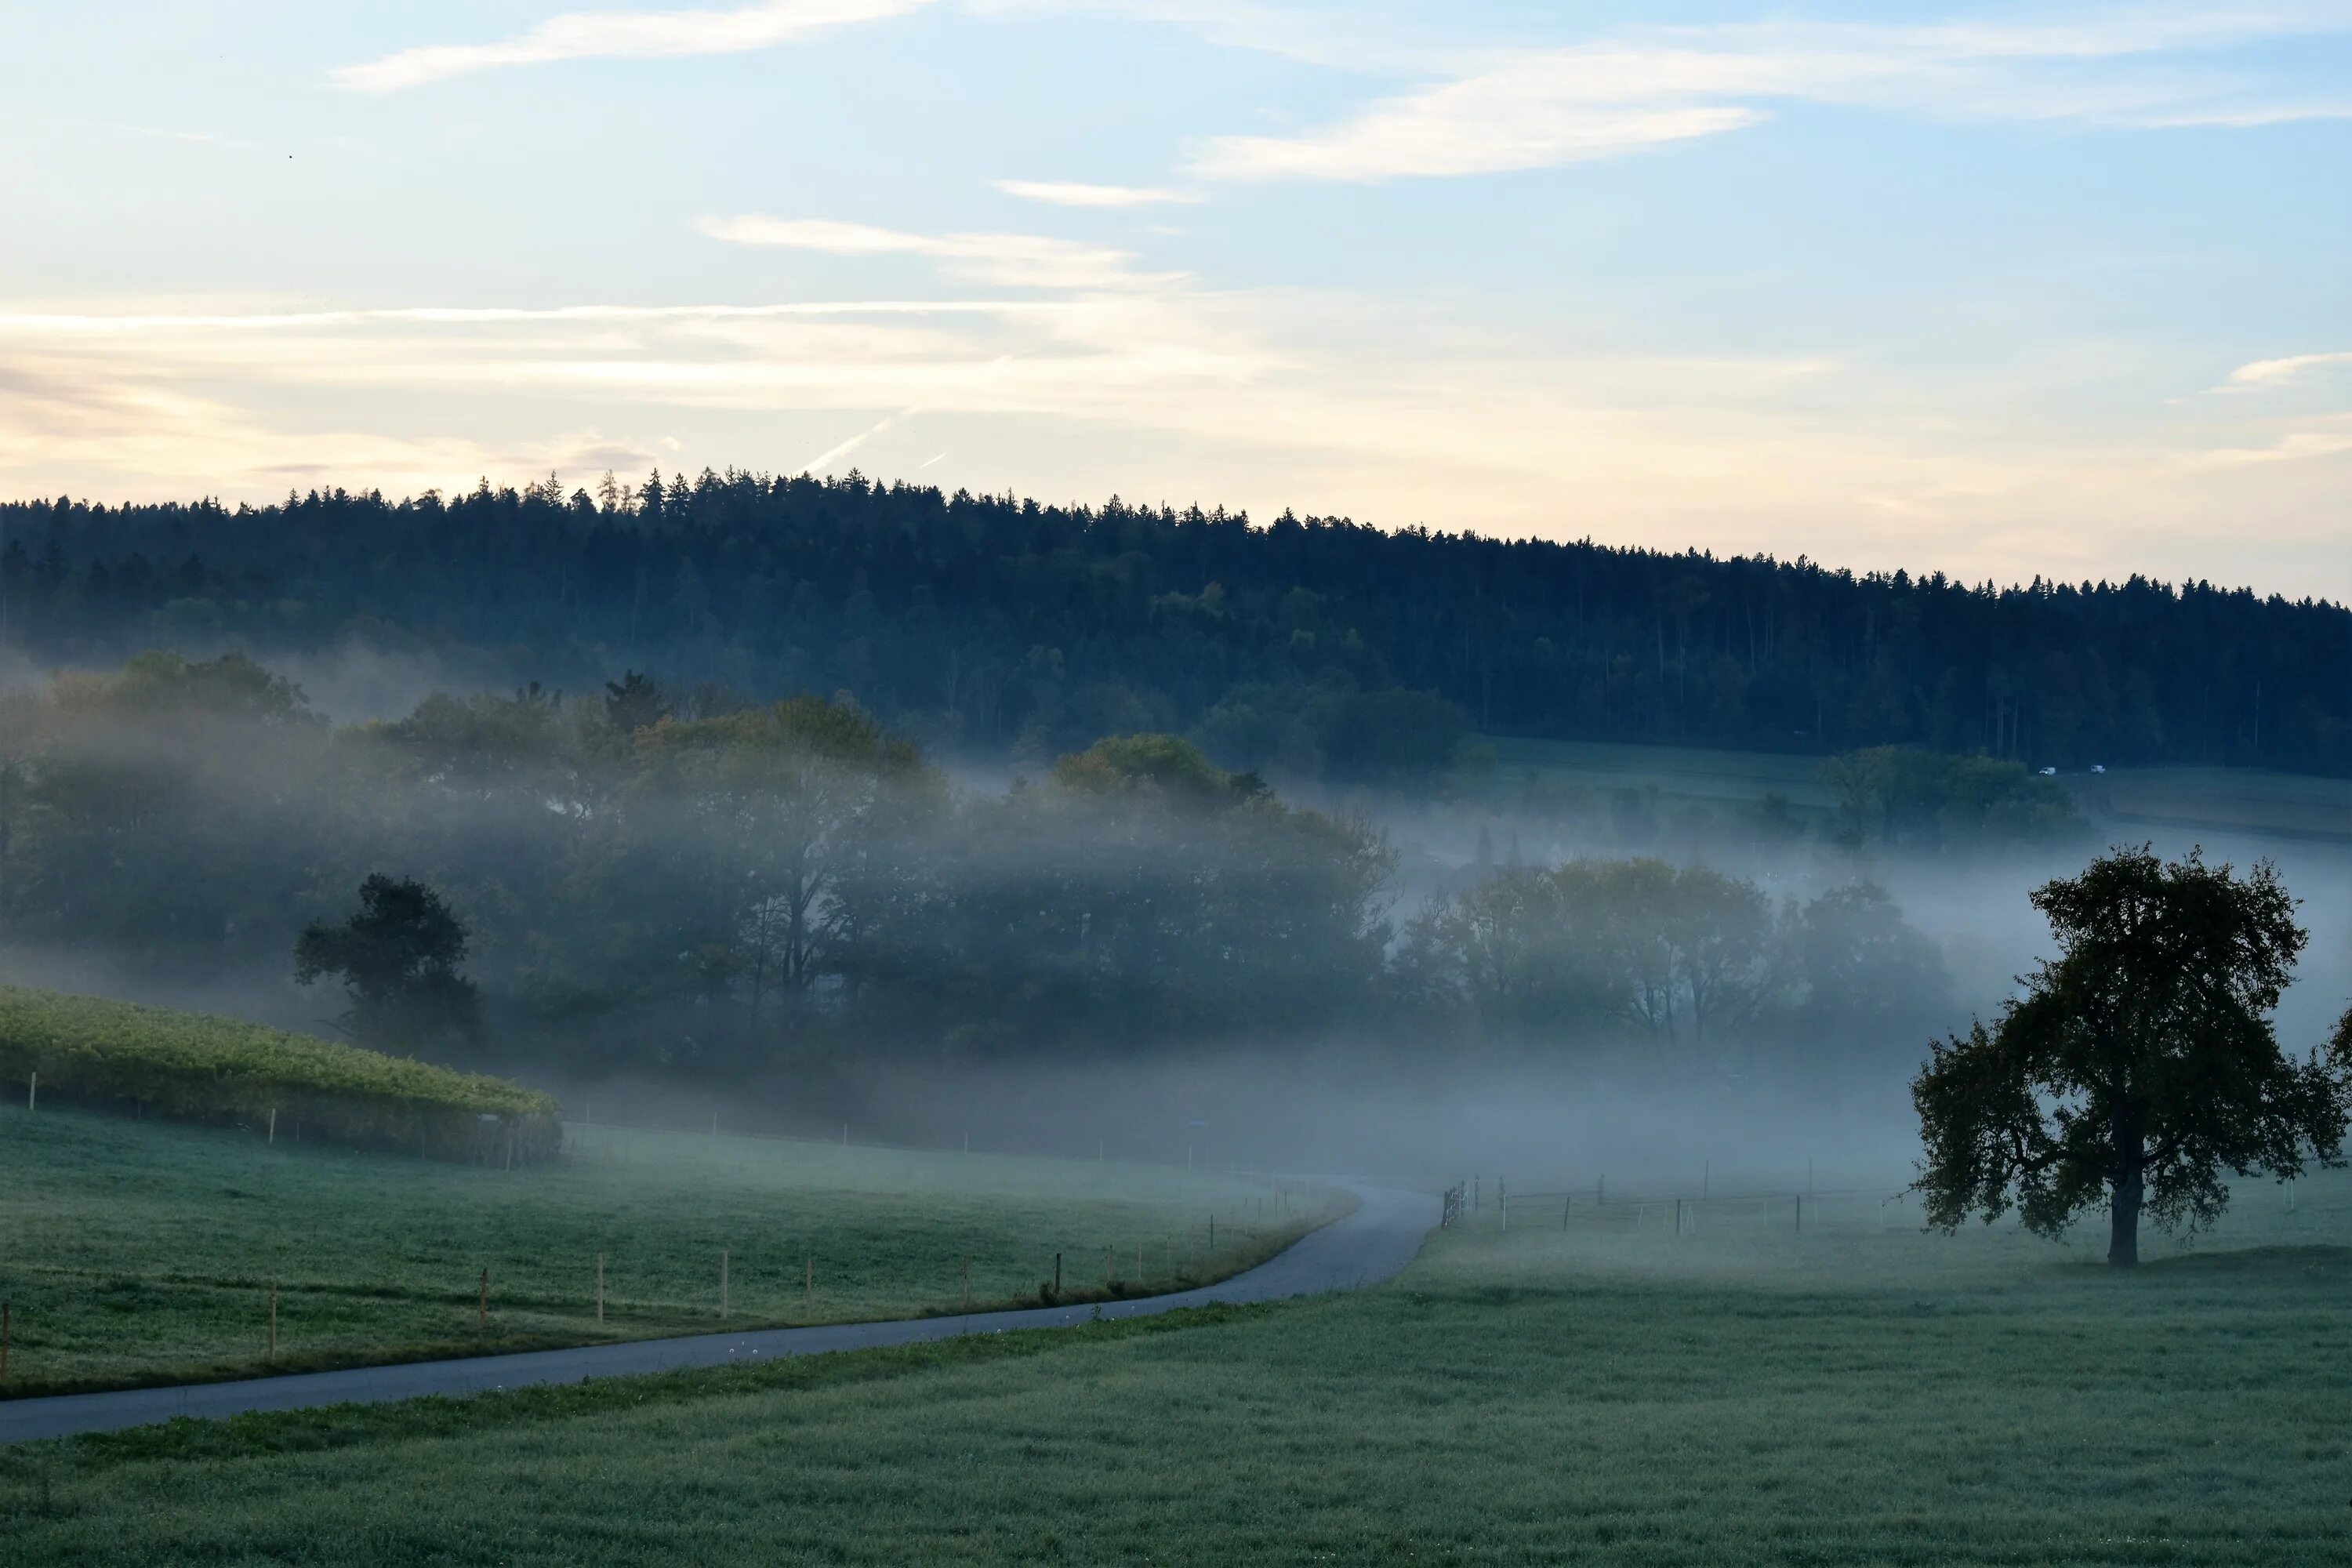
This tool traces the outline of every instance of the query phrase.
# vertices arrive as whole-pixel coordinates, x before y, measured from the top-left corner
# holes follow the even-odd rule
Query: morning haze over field
[[[2352,1561],[2352,6],[1233,4],[1213,0],[801,0],[569,11],[545,0],[343,9],[0,3],[0,183],[12,244],[0,247],[0,1535],[8,1563],[2299,1563]]]

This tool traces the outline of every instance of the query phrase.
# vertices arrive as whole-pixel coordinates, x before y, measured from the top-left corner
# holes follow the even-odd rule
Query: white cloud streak
[[[423,46],[333,70],[329,78],[337,87],[379,95],[490,69],[590,58],[650,58],[739,53],[797,43],[831,29],[903,16],[923,6],[929,0],[771,0],[740,8],[643,12],[588,11],[557,16],[522,35],[487,44]]]
[[[995,189],[1018,198],[1048,205],[1087,208],[1126,208],[1154,205],[1193,203],[1202,199],[1198,195],[1169,189],[1065,182],[1045,182],[1003,179],[994,182]]]
[[[780,247],[852,257],[915,256],[936,259],[953,276],[997,285],[1087,291],[1124,290],[1164,287],[1182,280],[1182,273],[1138,273],[1131,252],[1051,237],[996,233],[916,234],[832,220],[744,216],[701,219],[697,228],[707,237],[735,244]]]
[[[1300,134],[1229,136],[1213,140],[1192,159],[1190,173],[1204,179],[1370,181],[1537,169],[1726,133],[1759,123],[1776,103],[1804,102],[1953,118],[2076,121],[2119,126],[2257,125],[2294,119],[2352,117],[2352,99],[2284,100],[2265,83],[2235,71],[2180,64],[2171,58],[2301,34],[2352,30],[2352,6],[2329,2],[2290,10],[2192,13],[2052,26],[1775,25],[1656,29],[1595,45],[1507,50],[1456,79],[1383,100],[1338,124]]]
[[[183,329],[195,331],[257,332],[386,324],[434,326],[491,326],[541,323],[614,323],[751,321],[801,317],[924,315],[1012,315],[1049,313],[1066,308],[1057,302],[1034,300],[856,300],[780,302],[756,305],[687,304],[666,306],[584,305],[536,308],[413,307],[288,312],[110,313],[0,310],[0,331],[45,335],[125,336]]]
[[[2229,381],[2230,387],[2240,389],[2283,384],[2305,378],[2309,373],[2338,366],[2352,365],[2352,351],[2313,353],[2253,362],[2238,367],[2231,372]]]
[[[2185,466],[2194,468],[2234,468],[2308,461],[2352,453],[2352,414],[2336,416],[2320,427],[2290,430],[2265,446],[2216,448],[2190,455]]]

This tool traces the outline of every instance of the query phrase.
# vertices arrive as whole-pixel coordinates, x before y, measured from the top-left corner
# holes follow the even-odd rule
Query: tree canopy
[[[1136,1058],[1200,1047],[1349,1040],[1416,1055],[1500,1051],[1703,1081],[1892,1075],[1940,1005],[1939,954],[1867,883],[1789,900],[1726,869],[1653,858],[1531,862],[1514,832],[1470,867],[1412,866],[1363,808],[1314,809],[1166,731],[1108,736],[1008,787],[964,788],[856,701],[803,695],[771,704],[627,677],[573,700],[541,689],[424,698],[404,718],[336,726],[315,716],[291,683],[236,656],[197,663],[167,655],[112,674],[78,673],[0,699],[0,911],[16,940],[188,977],[281,980],[289,942],[303,979],[341,981],[352,999],[341,1026],[366,1039],[478,1066],[746,1083],[850,1062]],[[158,681],[231,695],[210,709],[152,699]]]
[[[160,645],[188,653],[352,654],[351,668],[470,688],[599,689],[622,668],[609,711],[628,729],[659,716],[708,717],[694,694],[725,688],[755,703],[799,692],[847,692],[881,721],[940,752],[1017,754],[1042,765],[1111,734],[1178,732],[1223,767],[1288,778],[1395,784],[1444,770],[1465,731],[1820,753],[1892,745],[2031,764],[2214,763],[2352,773],[2352,610],[2194,583],[1960,584],[1937,574],[1853,573],[1811,563],[1402,529],[1286,514],[1263,525],[1220,509],[1065,505],[896,484],[708,471],[567,494],[555,483],[406,499],[318,489],[268,507],[100,504],[69,498],[0,505],[0,626],[35,658],[99,667]]]
[[[314,921],[304,929],[294,944],[295,979],[306,986],[331,975],[342,981],[352,1003],[342,1022],[360,1042],[377,1047],[413,1047],[451,1036],[470,1039],[479,1029],[478,992],[461,972],[468,943],[467,929],[434,889],[408,878],[399,879],[379,873],[370,875],[359,887],[360,910],[338,925]]]
[[[2340,1165],[2352,1102],[2352,1058],[2342,1028],[2329,1048],[2299,1059],[2281,1051],[2270,1017],[2306,939],[2290,898],[2267,862],[2240,879],[2227,864],[2208,867],[2200,855],[2166,864],[2146,847],[2110,852],[2074,878],[2053,880],[2031,895],[2057,939],[2058,955],[2041,963],[1994,1023],[1937,1044],[1913,1090],[1927,1149],[1920,1183],[1930,1223],[1950,1232],[1974,1214],[1990,1221],[2015,1207],[2027,1228],[2054,1237],[2085,1211],[2110,1210],[2110,1263],[2135,1265],[2142,1213],[2166,1229],[2210,1224],[2229,1201],[2224,1174],[2295,1176],[2310,1162]]]

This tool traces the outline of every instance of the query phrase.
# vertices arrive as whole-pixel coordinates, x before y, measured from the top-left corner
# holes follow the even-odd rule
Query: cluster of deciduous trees
[[[1859,881],[1777,907],[1758,884],[1706,867],[1637,858],[1498,871],[1457,896],[1437,900],[1410,921],[1396,959],[1397,984],[1416,1010],[1496,1046],[1585,1050],[1600,1064],[1652,1066],[1690,1078],[1739,1078],[1751,1074],[1820,1081],[1898,1059],[1948,1006],[1948,982],[1937,946],[1906,922],[1883,889]]]
[[[1937,575],[1857,575],[1812,564],[1399,530],[1286,515],[1263,528],[1223,510],[1068,506],[866,481],[708,473],[569,493],[553,482],[442,498],[315,492],[265,508],[34,502],[0,505],[0,634],[46,658],[110,663],[149,646],[270,651],[357,647],[425,658],[461,685],[592,685],[619,667],[646,668],[682,689],[712,682],[761,697],[845,689],[887,723],[939,749],[1052,757],[1119,732],[1185,732],[1222,765],[1291,778],[1380,781],[1442,770],[1466,725],[1494,732],[1700,744],[1820,753],[1892,744],[2053,764],[2197,762],[2352,772],[2352,611],[2194,584],[1965,585]]]
[[[428,700],[404,720],[336,727],[314,718],[288,683],[248,661],[148,654],[114,676],[65,675],[0,710],[0,917],[10,939],[189,969],[282,972],[290,947],[306,979],[335,973],[352,986],[352,1030],[387,1044],[416,987],[373,975],[374,962],[433,968],[446,998],[464,944],[405,953],[376,930],[425,931],[394,908],[412,878],[467,925],[493,1051],[527,1037],[593,1067],[669,1062],[717,1071],[804,1050],[924,1048],[971,1054],[1144,1049],[1170,1039],[1298,1031],[1347,1016],[1379,981],[1389,932],[1382,893],[1393,857],[1368,822],[1288,806],[1253,776],[1229,774],[1173,737],[1115,739],[1064,758],[1041,782],[1000,795],[966,795],[854,704],[810,698],[678,718],[640,681],[615,683],[602,702],[563,702],[544,692]],[[369,907],[344,921],[354,887],[382,871]],[[434,1048],[462,1055],[469,1029],[449,1029]]]
[[[1152,732],[1103,739],[1005,792],[965,791],[853,703],[804,697],[748,707],[712,691],[688,701],[634,677],[583,702],[527,689],[507,696],[431,697],[404,719],[337,727],[314,716],[291,685],[249,660],[148,653],[113,675],[70,674],[0,702],[0,921],[14,942],[114,954],[155,969],[282,975],[289,949],[303,980],[341,979],[352,1003],[338,1025],[362,1039],[496,1065],[551,1053],[578,1073],[667,1065],[710,1074],[859,1051],[961,1057],[1142,1054],[1180,1044],[1365,1037],[1447,1050],[1465,1042],[1713,1075],[1814,1063],[1863,1045],[1900,1060],[1930,1026],[1941,980],[1936,953],[1867,886],[1781,907],[1748,881],[1653,860],[1463,871],[1461,891],[1396,921],[1395,852],[1370,819],[1288,805],[1256,773],[1220,769],[1186,739]]]

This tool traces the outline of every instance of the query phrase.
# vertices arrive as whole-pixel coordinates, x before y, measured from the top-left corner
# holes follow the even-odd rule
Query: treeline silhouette
[[[2191,583],[1964,584],[1937,574],[1856,574],[1811,563],[1485,537],[1284,515],[1266,527],[1222,510],[1068,506],[896,484],[708,472],[568,492],[556,482],[400,500],[329,489],[262,508],[203,503],[108,506],[68,499],[0,505],[0,636],[40,658],[105,666],[159,644],[195,653],[360,648],[430,653],[451,684],[590,689],[620,668],[647,669],[674,690],[707,686],[765,700],[800,691],[839,692],[939,753],[1055,757],[1114,733],[1182,732],[1223,766],[1298,779],[1395,783],[1444,769],[1468,731],[1829,753],[1888,743],[2044,764],[2207,763],[2352,773],[2352,610]]]

